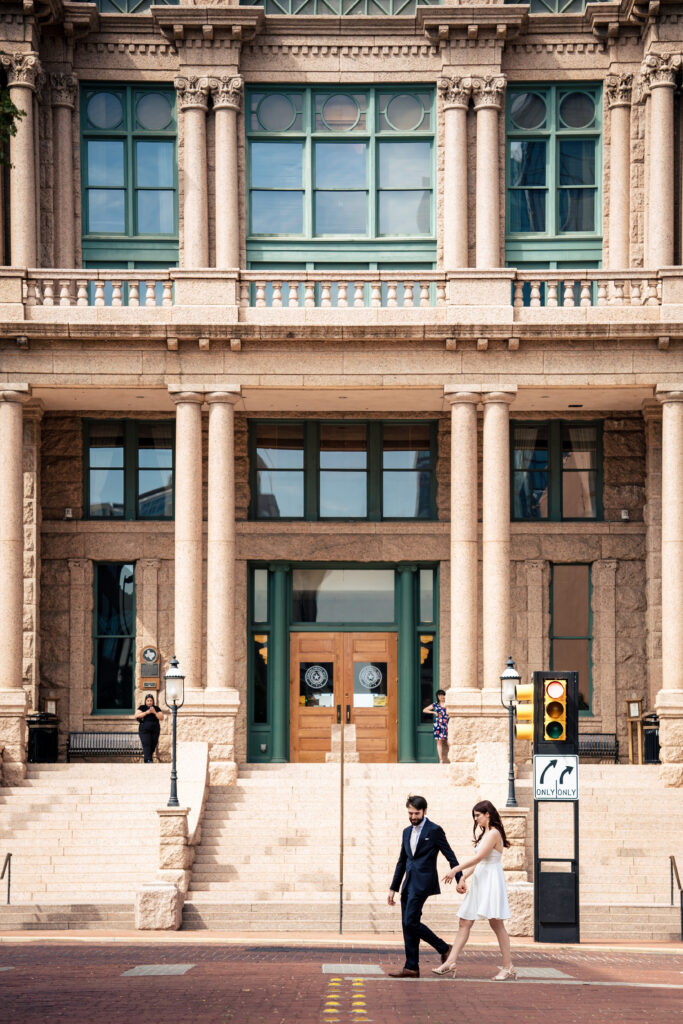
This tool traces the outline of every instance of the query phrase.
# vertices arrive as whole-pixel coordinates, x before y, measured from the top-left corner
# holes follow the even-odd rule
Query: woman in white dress
[[[475,920],[488,920],[498,940],[503,964],[493,980],[499,981],[516,979],[516,973],[511,961],[510,941],[504,922],[510,915],[507,893],[501,862],[503,849],[510,846],[498,812],[490,801],[484,800],[476,804],[472,810],[475,853],[471,859],[459,864],[442,879],[450,885],[458,871],[463,871],[463,876],[456,891],[467,894],[458,911],[460,920],[458,932],[446,961],[432,972],[438,975],[455,974],[457,969],[457,958],[468,941],[472,925]],[[472,879],[468,892],[466,881],[471,875]]]

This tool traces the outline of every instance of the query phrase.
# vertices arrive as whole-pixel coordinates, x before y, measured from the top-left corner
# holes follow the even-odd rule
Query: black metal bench
[[[619,744],[616,734],[600,733],[579,733],[579,746],[578,750],[580,758],[590,758],[611,759],[615,764],[618,763],[618,756]]]
[[[70,732],[67,739],[66,754],[67,763],[74,756],[107,756],[111,757],[132,756],[143,756],[143,751],[138,732]]]

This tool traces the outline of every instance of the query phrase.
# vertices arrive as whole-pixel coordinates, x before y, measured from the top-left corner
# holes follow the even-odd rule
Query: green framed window
[[[264,6],[266,14],[311,15],[334,15],[338,16],[371,15],[414,15],[418,6],[439,6],[444,0],[240,0],[241,6]]]
[[[173,421],[140,421],[118,419],[114,420],[84,420],[84,440],[85,464],[84,468],[85,516],[92,519],[172,519],[174,507],[174,471],[175,425]]]
[[[585,714],[592,714],[592,649],[593,635],[591,600],[591,566],[587,564],[556,564],[551,565],[551,589],[550,670],[577,670],[579,675],[579,711]]]
[[[250,422],[251,519],[298,519],[317,520],[340,519],[436,519],[436,425],[434,421],[419,422],[313,421],[302,422],[269,420]]]
[[[552,420],[548,421],[511,422],[511,508],[513,520],[547,520],[552,521],[602,519],[602,422]]]
[[[81,91],[81,135],[83,258],[85,267],[120,267],[129,269],[175,266],[178,261],[178,235],[177,124],[175,90],[163,85],[105,85],[83,84]]]
[[[602,256],[601,164],[602,98],[600,86],[581,83],[549,85],[530,83],[509,88],[506,99],[506,260],[509,265],[556,269],[576,267],[590,268],[599,266]]]
[[[103,13],[112,14],[122,13],[123,14],[134,14],[146,12],[153,5],[177,5],[180,0],[97,0],[98,9]]]
[[[517,3],[528,2],[530,6],[530,14],[546,14],[581,13],[584,11],[587,0],[504,0],[505,3]]]
[[[309,269],[334,264],[342,268],[359,269],[398,265],[431,268],[436,258],[434,199],[434,89],[427,87],[357,87],[349,85],[292,89],[255,86],[247,92],[248,263],[253,268],[274,265],[290,269]]]
[[[94,691],[93,713],[120,714],[130,714],[134,709],[135,624],[136,616],[135,585],[135,563],[103,562],[94,565],[94,605],[93,630]]]

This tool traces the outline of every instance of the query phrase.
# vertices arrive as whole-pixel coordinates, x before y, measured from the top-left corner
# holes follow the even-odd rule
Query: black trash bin
[[[660,764],[659,724],[659,719],[657,713],[651,713],[644,716],[643,721],[644,764]]]
[[[58,718],[54,715],[43,712],[28,716],[28,763],[53,763],[58,761]]]

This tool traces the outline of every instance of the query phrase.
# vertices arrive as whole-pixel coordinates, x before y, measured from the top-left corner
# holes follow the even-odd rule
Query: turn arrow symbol
[[[540,778],[540,785],[543,785],[545,776],[548,770],[557,766],[557,759],[553,759],[548,762],[545,768],[544,768]]]
[[[559,785],[562,785],[566,775],[572,773],[574,769],[573,766],[567,766],[561,773],[559,781]]]

